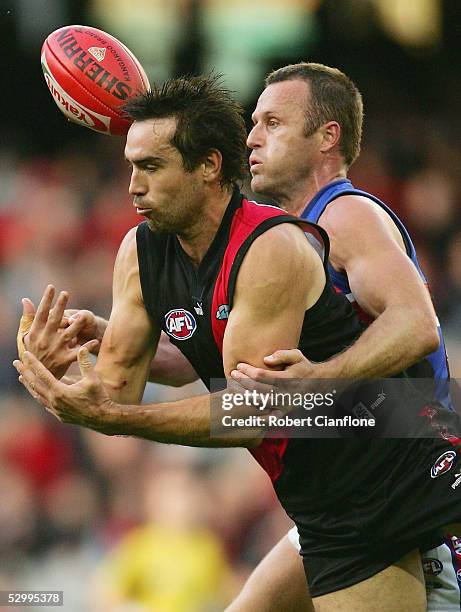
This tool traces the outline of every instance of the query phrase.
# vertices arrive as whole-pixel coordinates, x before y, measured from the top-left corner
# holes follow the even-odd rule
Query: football
[[[87,26],[72,25],[61,28],[51,33],[43,43],[41,54],[41,63],[44,76],[49,89],[57,106],[69,120],[101,133],[112,135],[126,135],[131,123],[123,114],[121,108],[128,98],[141,92],[145,92],[150,88],[148,79],[140,63],[131,51],[122,43],[114,37],[98,29]]]

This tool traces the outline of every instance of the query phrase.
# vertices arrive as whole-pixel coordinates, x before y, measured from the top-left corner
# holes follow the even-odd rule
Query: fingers
[[[19,360],[15,360],[13,364],[19,374],[19,382],[24,386],[31,396],[41,404],[46,405],[46,397],[42,395],[46,390],[41,382],[36,377],[33,372],[29,369]]]
[[[64,313],[65,307],[67,303],[69,297],[67,292],[61,291],[59,295],[53,308],[49,310],[48,317],[46,322],[45,333],[54,333],[60,328]]]
[[[29,332],[32,326],[34,319],[34,314],[23,314],[20,320],[19,327],[17,335],[17,343],[18,355],[20,359],[23,359],[24,351],[26,350],[24,342],[25,337]]]
[[[73,338],[68,344],[69,352],[69,359],[73,362],[78,361],[78,357],[80,349],[84,347],[90,353],[96,355],[98,354],[98,350],[101,342],[95,339],[86,342],[86,343],[81,346],[79,346],[77,338]]]
[[[64,316],[68,318],[72,317],[81,311],[78,309],[65,309],[64,314]]]
[[[277,366],[286,366],[293,365],[300,362],[303,357],[302,353],[297,349],[293,349],[289,350],[279,350],[270,355],[265,357],[264,361],[267,365],[272,367]]]
[[[69,325],[66,330],[63,334],[66,341],[70,341],[75,338],[77,338],[82,331],[86,326],[90,317],[83,313],[69,318]]]
[[[30,369],[35,376],[35,388],[39,393],[39,386],[48,389],[55,387],[58,382],[48,369],[30,352],[26,351],[24,354],[24,364],[26,370]]]
[[[82,346],[78,352],[78,362],[80,370],[82,377],[91,378],[95,375],[93,365],[87,346]]]
[[[61,323],[61,327],[67,327],[71,324],[74,319],[74,316],[80,311],[77,309],[65,309],[63,315],[63,317]]]
[[[261,368],[257,368],[248,364],[244,363],[240,363],[237,365],[237,369],[232,372],[233,379],[240,381],[239,375],[241,375],[251,379],[254,381],[270,384],[271,382],[277,374],[282,375],[284,374],[281,372],[277,372],[265,370]],[[234,371],[236,373],[234,376]]]
[[[45,326],[48,320],[49,312],[51,308],[55,293],[55,289],[53,285],[48,285],[46,288],[38,306],[35,318],[37,324],[41,326]]]
[[[239,370],[232,370],[231,373],[231,377],[243,388],[251,391],[255,390],[259,392],[269,392],[273,387],[269,384],[260,382],[256,382],[255,379],[245,374]],[[257,370],[256,367],[252,369]]]
[[[253,379],[241,371],[235,369],[230,372],[230,374],[234,381],[238,382],[239,384],[245,388],[249,388],[254,385],[254,383]]]
[[[86,331],[84,332],[87,336],[91,337],[90,333],[96,335],[96,316],[91,311],[87,310],[79,310],[74,312],[75,313],[68,318],[71,324],[74,320],[81,320],[84,324],[83,329]]]
[[[35,315],[35,307],[32,301],[28,298],[22,298],[23,312],[23,316],[30,316],[34,317]]]

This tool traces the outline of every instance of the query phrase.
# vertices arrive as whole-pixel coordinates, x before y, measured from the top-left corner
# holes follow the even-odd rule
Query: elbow
[[[440,338],[437,327],[428,331],[426,340],[427,346],[427,353],[425,354],[430,354],[438,350],[440,346]]]

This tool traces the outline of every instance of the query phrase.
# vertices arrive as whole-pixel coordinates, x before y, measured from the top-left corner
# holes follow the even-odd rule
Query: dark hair
[[[160,89],[155,84],[152,90],[138,95],[130,99],[122,108],[127,116],[136,121],[159,118],[176,117],[177,125],[171,143],[180,153],[186,170],[191,171],[199,165],[211,149],[218,149],[222,155],[222,184],[232,185],[246,176],[247,172],[246,126],[243,116],[243,108],[233,97],[230,91],[222,87],[222,74],[213,74],[202,76],[187,76],[166,81]]]
[[[306,114],[306,136],[313,134],[321,125],[329,121],[337,121],[341,128],[340,149],[348,166],[352,164],[359,154],[363,119],[363,104],[361,95],[352,80],[339,70],[322,64],[302,62],[283,67],[270,73],[266,79],[266,86],[278,82],[290,80],[304,80],[310,84],[311,98]]]

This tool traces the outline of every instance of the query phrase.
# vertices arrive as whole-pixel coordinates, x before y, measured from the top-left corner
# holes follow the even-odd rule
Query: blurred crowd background
[[[461,142],[460,0],[136,0],[1,0],[0,29],[2,44],[2,94],[0,98],[0,471],[0,588],[64,590],[65,611],[211,612],[223,609],[259,560],[291,524],[277,505],[269,481],[245,450],[205,450],[165,446],[130,438],[113,438],[58,423],[24,393],[12,367],[21,297],[28,296],[37,303],[47,283],[70,292],[72,307],[86,307],[106,316],[110,313],[112,267],[119,242],[127,230],[138,222],[127,193],[128,171],[123,161],[123,140],[101,136],[66,122],[50,97],[39,67],[40,46],[49,31],[74,22],[94,25],[115,34],[137,54],[152,81],[217,68],[251,114],[268,70],[303,59],[337,66],[351,76],[364,95],[366,118],[362,154],[350,173],[355,184],[385,199],[402,218],[413,235],[446,336],[452,374],[461,377]],[[199,384],[180,391],[150,384],[145,398],[152,401],[200,392]]]

